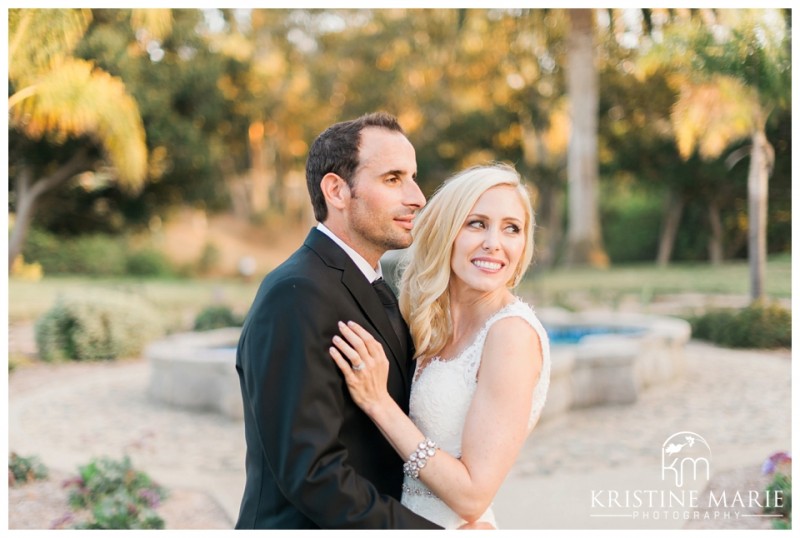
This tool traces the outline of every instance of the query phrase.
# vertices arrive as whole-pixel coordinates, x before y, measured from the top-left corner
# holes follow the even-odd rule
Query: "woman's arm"
[[[462,454],[459,460],[440,450],[420,472],[419,479],[435,494],[466,521],[475,521],[485,512],[514,462],[526,437],[533,390],[540,374],[542,361],[541,345],[536,331],[521,318],[510,317],[498,321],[491,327],[484,346],[477,388],[467,416],[462,441]],[[366,331],[355,323],[346,325],[340,324],[341,331],[346,340],[336,339],[330,353],[343,373],[354,400],[372,419],[402,458],[406,459],[425,437],[386,393],[387,360],[379,343]],[[365,369],[354,371],[362,362]]]

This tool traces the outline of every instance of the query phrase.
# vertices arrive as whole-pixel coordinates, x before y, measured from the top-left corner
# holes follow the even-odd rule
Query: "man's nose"
[[[426,202],[425,197],[415,180],[411,180],[407,185],[405,195],[405,204],[412,207],[419,209],[425,206]]]

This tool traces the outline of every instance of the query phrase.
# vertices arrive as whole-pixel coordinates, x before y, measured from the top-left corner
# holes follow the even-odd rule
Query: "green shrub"
[[[613,188],[603,192],[601,203],[601,211],[603,243],[610,258],[614,263],[655,260],[657,253],[659,235],[663,211],[661,197],[625,188]]]
[[[126,271],[128,275],[162,277],[171,276],[175,273],[170,263],[161,251],[150,248],[146,248],[133,253],[128,256],[126,262]]]
[[[83,274],[95,276],[117,276],[124,275],[126,270],[127,248],[126,240],[122,237],[100,234],[96,234],[65,239],[41,230],[34,229],[29,233],[23,253],[26,260],[40,263],[46,274]]]
[[[75,254],[74,269],[70,272],[98,276],[114,276],[123,275],[126,269],[127,249],[126,241],[122,238],[97,234],[78,238],[71,241],[70,245]]]
[[[104,360],[135,356],[141,352],[148,341],[162,334],[158,313],[149,303],[134,295],[103,290],[92,294],[61,296],[53,307],[39,318],[35,325],[35,336],[40,358],[45,361],[68,360]]]
[[[67,265],[63,262],[64,253],[62,241],[54,235],[37,228],[31,228],[27,235],[23,251],[23,255],[26,260],[40,263],[44,270],[49,273],[56,273],[63,272],[63,268]]]
[[[47,478],[48,474],[48,470],[37,456],[22,457],[13,452],[9,455],[9,479],[14,483],[25,483],[36,480]]]
[[[194,330],[199,331],[205,331],[227,327],[237,327],[242,325],[242,320],[234,314],[232,310],[226,306],[219,305],[207,307],[199,313],[195,320],[194,326]]]
[[[768,305],[761,303],[755,303],[739,311],[731,310],[722,310],[712,311],[689,320],[692,326],[693,337],[706,340],[725,346],[741,348],[764,348],[791,347],[791,312],[776,304]]]
[[[737,326],[735,322],[736,316],[733,311],[721,310],[719,311],[712,311],[700,316],[690,319],[692,327],[692,335],[696,338],[706,340],[717,343],[726,343],[732,340],[731,332],[737,331]]]
[[[776,305],[757,304],[741,311],[739,315],[740,331],[749,332],[751,336],[747,339],[748,347],[768,348],[777,347],[791,347],[791,311]]]
[[[773,527],[777,529],[791,529],[791,498],[792,482],[791,475],[776,473],[771,481],[766,488],[767,498],[776,498],[776,491],[781,493],[782,506],[778,507],[765,507],[763,512],[777,514],[781,517],[773,520]]]
[[[146,474],[133,468],[127,455],[121,462],[106,458],[95,459],[80,467],[78,476],[68,481],[66,485],[71,487],[69,498],[72,508],[90,510],[92,519],[77,524],[74,528],[83,529],[164,529],[164,523],[155,510],[166,496],[166,491]]]

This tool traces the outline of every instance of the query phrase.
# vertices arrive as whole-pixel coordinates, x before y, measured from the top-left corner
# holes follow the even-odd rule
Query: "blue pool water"
[[[642,332],[642,329],[630,327],[589,326],[574,325],[566,326],[552,326],[544,325],[549,337],[551,345],[567,345],[579,343],[582,338],[589,335],[604,335],[608,334],[621,335],[634,335]]]

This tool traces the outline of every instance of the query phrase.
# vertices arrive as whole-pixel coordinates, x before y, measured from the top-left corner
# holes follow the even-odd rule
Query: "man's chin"
[[[393,239],[385,242],[384,246],[387,251],[392,250],[401,250],[410,247],[412,243],[412,238],[410,236],[406,239],[393,238]]]

